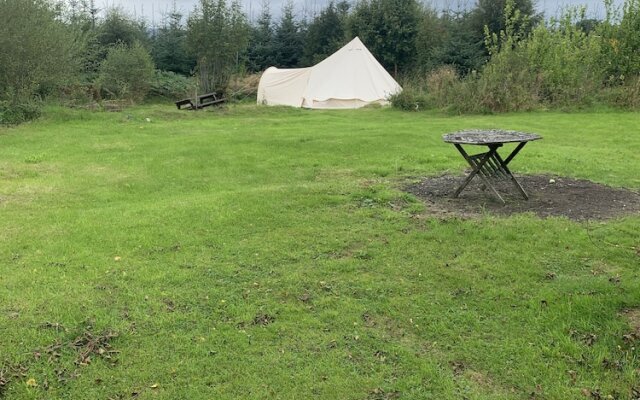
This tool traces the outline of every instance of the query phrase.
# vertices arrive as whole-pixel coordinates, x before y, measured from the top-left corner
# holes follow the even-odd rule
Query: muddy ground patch
[[[409,185],[404,189],[425,201],[429,212],[442,216],[457,216],[468,217],[488,213],[506,216],[521,213],[533,213],[543,218],[550,217],[566,217],[573,220],[602,220],[640,213],[640,194],[635,191],[622,188],[615,188],[589,181],[570,178],[542,175],[524,175],[516,177],[529,196],[529,200],[524,200],[511,181],[500,181],[495,186],[507,203],[502,205],[489,188],[485,187],[480,179],[475,177],[456,199],[452,195],[464,179],[464,176],[442,175],[444,176],[423,178],[419,182]]]

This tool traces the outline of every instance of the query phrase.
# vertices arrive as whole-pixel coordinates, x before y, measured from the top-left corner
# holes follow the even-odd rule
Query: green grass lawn
[[[192,113],[154,104],[113,114],[51,109],[42,120],[16,128],[0,128],[0,399],[224,399],[228,398],[335,399],[577,399],[591,397],[626,399],[640,389],[639,344],[623,337],[633,330],[623,310],[640,307],[640,216],[580,224],[563,218],[540,219],[532,215],[467,219],[431,217],[419,201],[401,190],[402,186],[419,177],[449,173],[461,174],[466,165],[454,148],[440,141],[443,133],[464,128],[496,127],[541,133],[545,139],[528,145],[510,166],[518,173],[545,173],[582,178],[638,191],[640,187],[640,114],[623,112],[541,113],[456,117],[381,109],[324,111],[236,106],[226,110]],[[91,342],[109,332],[118,335],[105,344]]]

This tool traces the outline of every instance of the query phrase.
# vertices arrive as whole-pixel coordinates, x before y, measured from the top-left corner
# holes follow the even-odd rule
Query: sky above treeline
[[[95,2],[103,9],[115,6],[120,6],[126,11],[137,17],[141,17],[151,22],[160,23],[163,15],[165,15],[173,8],[174,0],[99,0]],[[603,0],[537,0],[535,3],[538,10],[544,12],[546,16],[556,16],[565,8],[569,6],[587,6],[587,17],[601,19],[605,14]],[[330,0],[293,0],[296,12],[299,17],[305,16],[309,17],[318,13],[328,4]],[[456,10],[472,8],[476,0],[425,0],[424,3],[437,10]],[[263,0],[241,0],[244,6],[245,12],[251,21],[259,16],[262,6]],[[176,8],[185,15],[189,14],[200,0],[175,0]],[[283,6],[289,0],[266,0],[273,15],[278,16]],[[624,0],[614,0],[614,4],[619,6]]]

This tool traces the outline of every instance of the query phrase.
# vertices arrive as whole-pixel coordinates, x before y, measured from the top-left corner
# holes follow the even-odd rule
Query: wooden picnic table
[[[471,167],[471,171],[455,192],[453,197],[457,197],[476,175],[481,178],[486,186],[490,188],[499,200],[504,204],[505,202],[492,183],[498,180],[509,179],[525,199],[529,199],[527,194],[508,168],[509,164],[528,142],[542,139],[541,135],[514,131],[491,129],[493,130],[464,130],[443,135],[443,140],[454,145]],[[517,147],[504,160],[497,151],[506,143],[517,143]],[[468,154],[461,145],[487,146],[489,151],[473,155]]]
[[[190,98],[183,99],[175,102],[177,109],[183,109],[183,105],[187,109],[195,110],[210,106],[222,104],[227,100],[221,92],[213,92],[198,96],[196,101],[194,101]]]

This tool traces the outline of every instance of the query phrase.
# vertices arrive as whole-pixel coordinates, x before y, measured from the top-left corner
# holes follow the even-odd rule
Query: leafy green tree
[[[280,21],[275,31],[274,42],[274,47],[275,65],[279,67],[296,67],[300,65],[302,60],[304,49],[304,27],[299,23],[295,19],[292,2],[288,2],[283,9]]]
[[[249,27],[239,1],[233,0],[229,6],[225,0],[200,0],[199,5],[189,17],[187,25],[187,41],[190,52],[196,59],[200,90],[207,92],[226,89],[232,74],[244,69],[244,62],[248,44],[249,32]]]
[[[105,55],[109,47],[118,43],[122,43],[131,47],[135,43],[139,43],[147,47],[149,43],[149,38],[147,33],[147,29],[143,21],[137,21],[133,19],[120,8],[114,7],[107,10],[104,19],[100,21],[96,29],[97,39],[99,44],[104,50],[103,52]]]
[[[80,67],[78,54],[81,52],[83,44],[71,29],[63,23],[62,18],[46,0],[1,0],[0,8],[0,114],[4,114],[14,107],[18,107],[22,104],[32,102],[35,97],[43,96],[73,81],[77,75]]]
[[[610,0],[606,2],[607,4],[607,17],[597,31],[604,40],[603,47],[603,61],[607,66],[607,78],[610,83],[624,83],[629,78],[640,75],[640,0],[625,0],[622,9],[622,16],[613,11],[613,4]]]
[[[118,99],[125,99],[133,101],[142,101],[149,91],[154,78],[154,73],[155,69],[150,53],[139,43],[134,43],[131,47],[123,43],[119,43],[109,48],[106,59],[100,64],[99,75],[97,85],[104,94],[108,97]]]
[[[262,10],[260,16],[257,21],[256,25],[251,27],[248,54],[249,70],[256,72],[261,71],[275,64],[275,56],[274,31],[273,24],[268,1],[262,2]]]
[[[472,26],[474,31],[481,37],[484,35],[485,25],[491,33],[498,33],[506,29],[506,20],[505,9],[509,0],[478,0],[476,7],[472,10],[469,22]],[[521,15],[525,16],[528,26],[524,28],[528,31],[538,22],[542,19],[542,15],[536,12],[535,7],[534,0],[513,0],[513,9],[519,11]]]
[[[364,0],[357,4],[349,22],[349,31],[352,36],[359,36],[381,63],[396,75],[400,72],[406,72],[412,67],[415,60],[416,48],[416,39],[420,14],[420,6],[416,0]]]
[[[350,5],[345,2],[341,2],[337,7],[332,0],[329,4],[308,26],[304,48],[303,63],[307,65],[315,64],[322,60],[336,51],[344,44],[346,33],[346,16]]]
[[[157,68],[164,71],[169,71],[184,75],[189,75],[195,66],[195,60],[189,56],[187,46],[187,32],[182,23],[182,15],[176,8],[174,2],[174,8],[166,17],[163,25],[158,31],[153,40],[152,51],[152,55]]]

